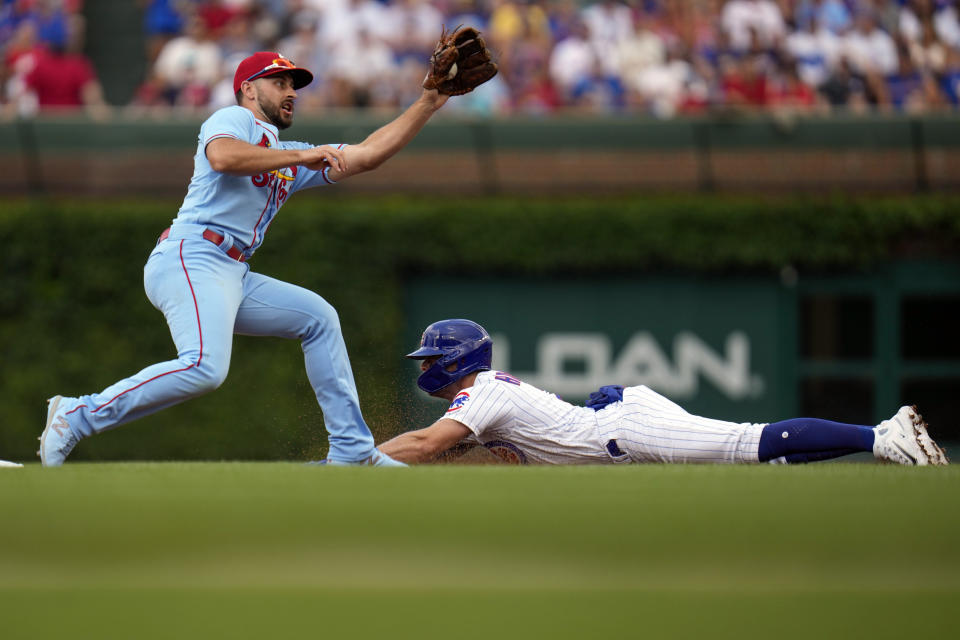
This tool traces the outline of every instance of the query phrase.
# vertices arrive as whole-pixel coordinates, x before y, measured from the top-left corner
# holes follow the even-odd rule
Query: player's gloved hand
[[[607,385],[602,387],[597,391],[590,394],[585,406],[596,411],[600,410],[612,403],[622,401],[624,387],[621,385]]]
[[[496,63],[492,62],[490,53],[479,31],[471,27],[458,28],[449,34],[444,29],[430,61],[430,67],[422,85],[424,89],[437,90],[440,94],[452,96],[465,94],[494,77],[498,71]]]

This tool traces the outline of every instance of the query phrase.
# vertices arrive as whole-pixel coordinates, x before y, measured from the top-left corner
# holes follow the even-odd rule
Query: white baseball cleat
[[[915,406],[902,406],[893,417],[880,423],[874,430],[875,438],[873,452],[876,458],[910,466],[925,466],[929,465],[940,466],[948,465],[949,461],[943,451],[929,435],[926,424]]]
[[[44,467],[54,467],[61,466],[80,439],[69,426],[66,417],[67,406],[63,397],[58,395],[48,399],[48,410],[45,428],[40,438],[40,450],[37,452]]]
[[[370,456],[362,460],[349,462],[331,459],[329,458],[315,462],[311,462],[307,464],[314,464],[334,466],[374,466],[397,467],[405,467],[409,465],[392,458],[386,454],[375,448]]]
[[[398,467],[404,467],[408,466],[407,464],[394,459],[388,455],[375,448],[367,463],[373,466]]]

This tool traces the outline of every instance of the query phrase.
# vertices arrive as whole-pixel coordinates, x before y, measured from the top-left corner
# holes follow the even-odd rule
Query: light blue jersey
[[[216,172],[211,167],[205,151],[208,144],[218,138],[229,137],[263,147],[281,149],[308,149],[314,146],[306,143],[279,141],[277,127],[256,119],[250,110],[239,106],[230,106],[217,111],[204,122],[199,133],[197,150],[194,160],[195,168],[185,199],[173,224],[201,224],[229,237],[248,259],[262,243],[267,230],[284,202],[294,192],[305,188],[333,184],[327,175],[329,168],[321,172],[298,166],[287,167],[255,176],[235,176]],[[343,144],[330,146],[342,148]]]

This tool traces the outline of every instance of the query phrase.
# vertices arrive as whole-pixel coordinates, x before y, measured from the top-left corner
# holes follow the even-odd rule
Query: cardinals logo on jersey
[[[448,414],[457,411],[463,407],[470,399],[469,393],[465,391],[461,391],[453,400],[446,412]]]
[[[252,175],[251,180],[254,186],[259,187],[266,186],[270,181],[269,172],[265,172],[253,177]],[[266,134],[263,134],[261,139],[256,145],[265,148],[270,148],[271,146],[270,142]]]
[[[295,180],[298,170],[298,166],[292,166],[282,169],[277,169],[262,173],[256,176],[252,176],[251,180],[254,186],[259,187],[267,186],[280,179],[282,185],[283,182],[291,182]],[[286,198],[288,194],[287,188],[281,186],[277,194],[278,205],[282,203]],[[263,134],[257,146],[268,148],[272,146],[267,135]]]

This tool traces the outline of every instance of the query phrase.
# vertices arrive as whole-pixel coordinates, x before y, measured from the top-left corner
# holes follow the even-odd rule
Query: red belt
[[[204,229],[202,236],[203,238],[219,246],[220,246],[224,239],[224,236],[210,229]],[[226,252],[229,257],[240,262],[245,262],[246,258],[241,250],[235,246],[231,246]],[[164,240],[169,236],[171,229],[167,227],[160,235],[158,239],[158,243]]]

